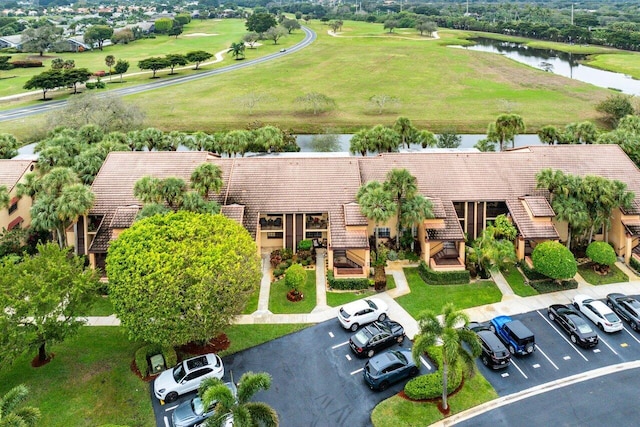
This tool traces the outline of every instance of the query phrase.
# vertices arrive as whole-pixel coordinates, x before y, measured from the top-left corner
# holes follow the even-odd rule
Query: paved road
[[[303,25],[302,29],[305,34],[305,38],[299,43],[288,49],[284,52],[279,52],[264,56],[256,59],[239,61],[231,65],[193,75],[184,76],[173,79],[156,79],[148,83],[140,85],[119,89],[110,90],[106,92],[100,92],[99,96],[115,95],[120,96],[130,95],[189,82],[204,78],[245,68],[276,59],[286,55],[292,54],[306,47],[315,41],[317,37],[316,33]],[[0,122],[18,119],[55,110],[62,107],[66,104],[66,100],[60,100],[56,101],[49,101],[38,105],[23,107],[2,111],[0,113]]]
[[[318,427],[333,426],[367,427],[371,425],[370,416],[373,409],[378,403],[402,390],[406,381],[396,383],[383,392],[372,392],[364,382],[362,371],[366,359],[356,359],[348,344],[348,340],[352,333],[343,329],[335,319],[327,321],[222,359],[225,365],[225,381],[229,380],[232,371],[234,381],[238,382],[242,374],[248,371],[260,372],[265,371],[272,375],[273,381],[270,390],[257,393],[253,400],[267,402],[278,411],[282,427],[314,426]],[[194,395],[183,396],[178,402],[162,406],[152,397],[157,427],[168,427],[172,411],[178,403]],[[408,339],[402,344],[391,348],[411,348],[412,344]],[[421,374],[428,373],[432,366],[421,365]]]

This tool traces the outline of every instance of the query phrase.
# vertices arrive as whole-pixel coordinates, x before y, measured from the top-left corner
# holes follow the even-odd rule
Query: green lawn
[[[598,119],[595,104],[610,95],[610,91],[525,66],[498,55],[446,47],[447,43],[456,42],[469,35],[463,31],[439,30],[441,40],[387,35],[381,24],[346,21],[340,37],[328,36],[326,25],[314,20],[309,25],[318,35],[317,41],[301,51],[255,66],[170,88],[164,88],[124,98],[145,108],[148,124],[165,130],[212,131],[245,128],[247,123],[257,121],[292,129],[295,133],[318,133],[329,127],[343,133],[378,124],[392,124],[398,116],[407,116],[416,126],[436,132],[451,128],[460,133],[485,133],[488,122],[493,122],[498,115],[507,111],[522,115],[529,132],[534,132],[545,124],[564,125],[570,122]],[[306,113],[295,99],[308,92],[320,92],[336,100],[335,110],[315,115]],[[13,133],[25,141],[37,126],[29,118],[17,123],[5,122],[0,127],[0,132]],[[297,31],[275,46],[267,42],[256,53],[247,51],[248,58],[276,51],[282,46],[291,45],[302,38],[302,32]],[[398,98],[400,102],[378,114],[368,99],[375,94],[387,94]],[[245,31],[240,20],[235,24],[225,21],[232,41]],[[263,98],[250,113],[241,100],[252,94]],[[169,53],[169,44],[159,47],[149,40],[153,51],[163,48]],[[224,49],[228,44],[222,43],[206,50]],[[215,37],[195,37],[194,40],[219,40]],[[102,54],[114,54],[117,58],[124,55],[114,50]]]
[[[523,276],[515,265],[509,265],[501,271],[514,293],[519,296],[524,297],[535,295],[538,295],[538,293],[535,289],[530,286],[526,284]]]
[[[578,266],[578,273],[584,280],[593,285],[600,285],[623,282],[629,282],[629,277],[616,266],[612,266],[607,275],[601,275],[595,272],[591,264],[587,263]]]
[[[113,306],[108,296],[96,295],[94,298],[94,302],[89,312],[84,315],[88,316],[108,316],[114,313]]]
[[[439,313],[442,307],[448,302],[453,302],[457,309],[463,309],[498,302],[499,302],[503,296],[493,281],[484,281],[473,284],[447,285],[427,285],[420,276],[416,267],[404,268],[404,270],[411,293],[397,298],[396,301],[410,314],[415,318],[420,312],[427,309]]]
[[[290,289],[285,284],[285,280],[282,279],[272,283],[269,296],[269,309],[272,313],[277,314],[306,313],[310,313],[316,305],[316,270],[307,270],[307,279],[302,288],[298,289],[304,296],[303,300],[296,302],[292,302],[287,299],[286,294]]]
[[[261,344],[291,333],[301,330],[309,326],[308,324],[255,324],[253,325],[232,325],[226,328],[225,332],[231,343],[228,349],[219,354],[223,357]]]
[[[348,292],[326,292],[327,303],[329,306],[334,307],[340,306],[353,301],[363,298],[375,295],[377,292],[371,288],[367,290],[363,290]],[[395,280],[392,275],[387,275],[387,291],[396,288]]]
[[[258,309],[259,296],[260,292],[260,287],[258,287],[255,292],[251,294],[243,311],[242,314],[250,314],[254,312]]]
[[[396,395],[382,402],[375,407],[372,413],[371,419],[374,427],[418,427],[427,426],[444,418],[434,403],[411,402]],[[473,378],[466,380],[464,387],[460,392],[448,399],[452,414],[458,413],[498,397],[497,393],[483,376],[478,371]]]

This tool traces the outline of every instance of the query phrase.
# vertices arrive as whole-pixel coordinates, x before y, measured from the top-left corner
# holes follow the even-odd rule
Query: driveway
[[[345,330],[333,319],[224,358],[226,381],[233,375],[234,382],[238,382],[242,374],[249,371],[257,372],[266,371],[272,375],[273,381],[270,390],[257,393],[253,400],[267,402],[278,412],[282,427],[317,426],[371,426],[370,413],[378,403],[402,390],[406,381],[399,382],[383,392],[372,392],[364,382],[362,370],[366,360],[355,358],[347,342],[352,333]],[[152,397],[158,427],[169,427],[170,414],[178,402],[162,406]],[[403,344],[392,346],[411,349],[412,342],[406,339]],[[426,375],[432,367],[421,364],[421,373]],[[180,399],[182,401],[195,395],[191,394]]]

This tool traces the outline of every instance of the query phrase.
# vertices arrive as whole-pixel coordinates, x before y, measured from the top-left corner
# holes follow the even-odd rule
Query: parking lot
[[[622,331],[610,334],[602,332],[595,327],[588,319],[581,315],[599,335],[599,343],[596,347],[589,349],[584,349],[571,343],[567,334],[548,318],[546,308],[512,317],[520,320],[534,333],[536,341],[536,349],[534,353],[528,356],[520,357],[512,357],[512,365],[505,369],[494,371],[486,367],[478,360],[477,365],[482,373],[492,385],[500,396],[511,394],[544,383],[605,366],[640,359],[640,334],[632,331],[628,324],[623,321],[624,327]]]
[[[308,328],[304,330],[224,358],[225,370],[224,380],[228,381],[232,376],[236,383],[244,372],[269,372],[273,378],[271,390],[258,392],[253,400],[266,402],[278,412],[282,427],[293,426],[326,426],[330,425],[371,426],[370,413],[378,403],[402,390],[407,380],[394,384],[382,392],[372,392],[364,382],[362,370],[367,359],[357,359],[349,347],[348,341],[352,333],[343,329],[337,320],[333,319]],[[181,401],[194,397],[194,392],[170,404],[160,405],[150,390],[158,427],[170,427],[171,414]],[[390,348],[410,349],[413,343],[407,339],[401,344],[397,344]],[[421,374],[425,374],[434,368],[425,362],[420,363]]]

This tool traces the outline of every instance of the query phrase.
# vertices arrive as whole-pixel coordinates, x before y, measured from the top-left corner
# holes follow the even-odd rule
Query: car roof
[[[392,351],[386,351],[388,352],[381,353],[373,357],[369,360],[369,364],[373,366],[378,371],[400,360],[398,358]]]
[[[342,307],[345,311],[350,312],[355,312],[360,310],[365,309],[370,307],[367,301],[368,300],[372,301],[374,304],[380,308],[385,308],[386,304],[379,299],[375,298],[371,298],[367,299],[362,299],[351,302],[347,304]]]
[[[517,336],[520,338],[526,338],[534,335],[520,320],[513,320],[506,325],[505,326],[507,327]]]
[[[613,312],[606,304],[599,300],[594,300],[590,302],[589,303],[589,304],[601,313],[604,314],[612,313]]]
[[[502,349],[506,350],[506,348],[499,339],[493,332],[486,330],[481,330],[476,333],[488,346],[495,350],[502,350]]]

